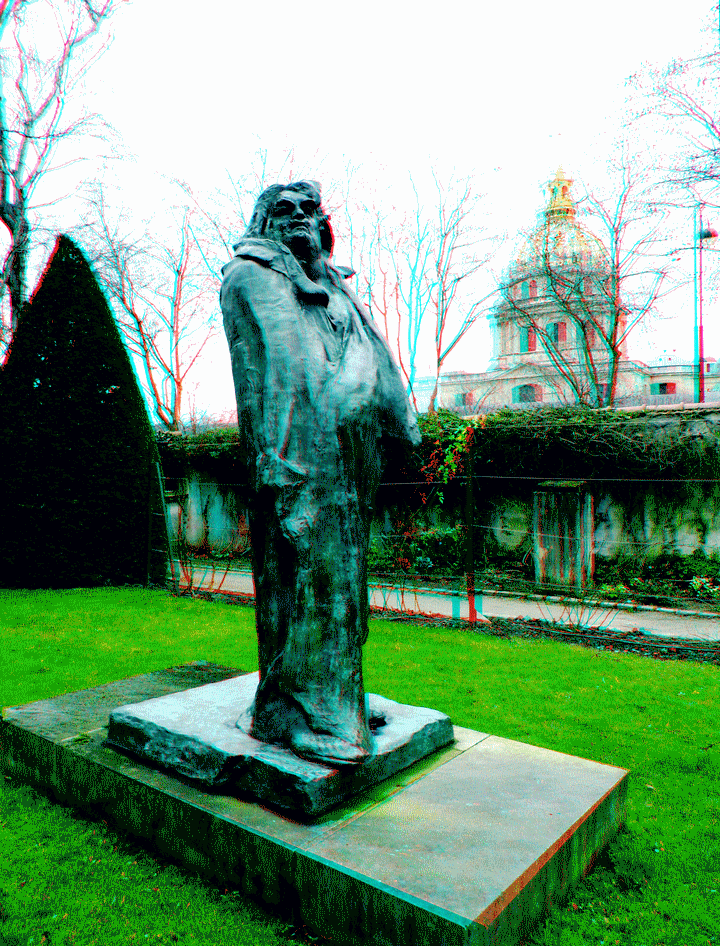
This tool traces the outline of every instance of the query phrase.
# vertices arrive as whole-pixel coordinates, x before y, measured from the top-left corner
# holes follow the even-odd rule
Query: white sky
[[[301,157],[318,152],[329,172],[351,160],[367,175],[382,177],[380,189],[404,186],[408,170],[421,177],[432,163],[442,172],[476,173],[497,229],[507,230],[514,247],[517,232],[532,225],[544,202],[543,186],[561,162],[568,174],[592,184],[602,175],[609,140],[623,122],[627,91],[624,80],[647,62],[661,63],[698,52],[702,27],[712,18],[708,0],[607,0],[603,3],[521,0],[505,4],[366,0],[362,3],[253,3],[216,0],[204,6],[182,0],[133,0],[115,19],[115,43],[90,73],[95,107],[116,127],[137,159],[133,179],[150,185],[127,196],[127,201],[152,201],[152,172],[161,171],[184,179],[200,191],[225,184],[227,171],[240,176],[259,142],[274,152],[295,145]],[[213,351],[198,398],[219,410],[234,402],[228,360],[223,341]],[[477,328],[448,368],[483,371],[491,353],[486,323]],[[684,316],[669,334],[665,329],[652,340],[657,352],[674,347],[691,357],[691,322]],[[720,337],[707,319],[706,351],[720,356]],[[339,240],[335,256],[341,264],[347,257]],[[691,291],[683,309],[691,308]]]

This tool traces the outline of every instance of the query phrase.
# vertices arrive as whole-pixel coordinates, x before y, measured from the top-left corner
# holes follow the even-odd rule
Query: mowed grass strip
[[[528,940],[528,944],[598,944],[602,946],[705,946],[720,943],[720,689],[717,667],[595,651],[556,642],[486,637],[481,634],[376,620],[365,650],[365,678],[368,691],[446,711],[456,724],[631,769],[628,825],[591,874]],[[217,890],[109,828],[5,780],[0,795],[0,944],[189,942],[200,944],[297,942],[296,932],[231,890]],[[3,705],[15,705],[198,659],[250,669],[257,667],[253,609],[169,596],[162,591],[111,589],[61,592],[0,592],[0,647],[6,656],[1,693]]]

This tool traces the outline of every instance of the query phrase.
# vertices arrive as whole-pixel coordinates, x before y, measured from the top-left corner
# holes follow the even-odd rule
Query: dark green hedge
[[[83,254],[69,239],[60,237],[34,296],[20,318],[5,367],[0,375],[0,474],[2,478],[0,548],[3,587],[52,588],[151,583],[164,584],[167,560],[167,538],[157,465],[157,448],[133,368],[107,303]]]

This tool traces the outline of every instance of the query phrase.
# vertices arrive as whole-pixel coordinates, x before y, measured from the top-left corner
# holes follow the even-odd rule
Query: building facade
[[[493,333],[493,355],[487,372],[477,374],[458,372],[441,375],[438,396],[439,405],[465,414],[484,413],[506,407],[556,406],[583,403],[591,406],[690,403],[695,399],[695,367],[691,364],[667,364],[651,367],[627,357],[626,312],[622,305],[619,282],[604,244],[579,222],[571,191],[573,182],[559,169],[548,185],[548,202],[538,225],[528,234],[499,287],[500,300],[490,316]],[[706,359],[706,401],[720,401],[720,373],[714,359]],[[414,388],[421,409],[428,400],[432,384],[421,379]]]

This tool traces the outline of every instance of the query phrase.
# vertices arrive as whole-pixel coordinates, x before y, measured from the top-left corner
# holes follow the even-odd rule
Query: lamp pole
[[[702,264],[703,241],[717,237],[717,231],[709,228],[704,228],[702,219],[703,205],[697,204],[695,214],[695,237],[693,242],[695,269],[695,360],[697,376],[696,387],[696,403],[705,403],[705,375],[703,311]]]

